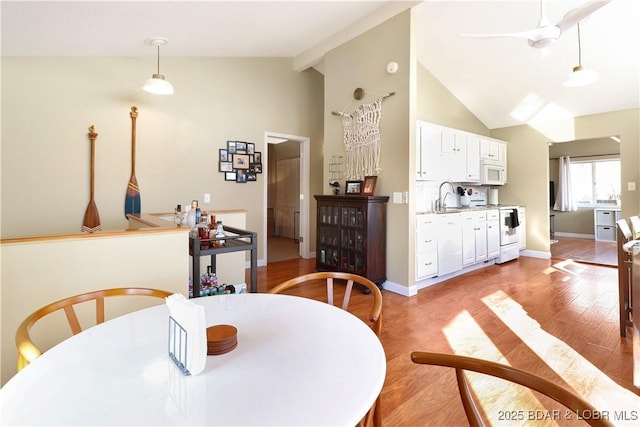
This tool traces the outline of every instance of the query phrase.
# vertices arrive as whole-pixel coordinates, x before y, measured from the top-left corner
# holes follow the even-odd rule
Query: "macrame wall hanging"
[[[379,126],[382,112],[382,101],[395,94],[393,92],[380,97],[371,104],[363,104],[350,114],[339,112],[332,112],[332,114],[342,117],[344,143],[346,155],[345,168],[345,179],[350,180],[361,180],[366,176],[377,176],[381,172],[380,161],[381,142]],[[364,91],[359,87],[354,93],[354,98],[358,100],[364,96]]]

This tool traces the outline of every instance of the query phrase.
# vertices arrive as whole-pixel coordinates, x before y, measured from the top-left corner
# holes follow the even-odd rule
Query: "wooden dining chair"
[[[640,218],[638,215],[634,215],[629,218],[630,224],[631,222],[632,238],[635,239],[640,239]]]
[[[473,397],[473,391],[463,371],[472,371],[489,375],[516,383],[536,391],[553,399],[572,411],[583,415],[583,420],[591,426],[614,426],[609,421],[597,415],[601,413],[584,399],[570,390],[537,375],[517,368],[491,361],[458,355],[416,351],[411,353],[411,358],[414,363],[455,368],[459,392],[468,421],[472,427],[485,426],[480,407]]]
[[[46,316],[59,310],[63,310],[65,314],[73,336],[82,331],[74,306],[87,301],[95,300],[96,306],[96,324],[102,324],[105,320],[105,298],[123,296],[137,296],[163,298],[170,296],[172,292],[157,289],[147,288],[115,288],[113,289],[98,290],[77,295],[60,300],[47,305],[37,310],[27,317],[19,326],[16,333],[16,344],[18,352],[18,372],[42,354],[42,351],[34,344],[30,335],[31,328],[41,319]]]
[[[269,293],[276,294],[283,293],[295,287],[303,287],[318,283],[323,280],[326,284],[326,302],[334,306],[334,299],[339,295],[336,291],[338,287],[336,281],[345,284],[341,308],[348,311],[352,290],[355,284],[362,286],[371,291],[368,297],[372,297],[372,304],[368,314],[368,322],[375,334],[380,337],[382,322],[382,293],[376,284],[364,277],[350,273],[340,272],[316,272],[303,275],[293,278],[281,283],[270,290]],[[358,425],[367,427],[372,425],[378,427],[382,425],[382,421],[380,401],[380,396]],[[313,297],[315,294],[310,293],[302,296]]]

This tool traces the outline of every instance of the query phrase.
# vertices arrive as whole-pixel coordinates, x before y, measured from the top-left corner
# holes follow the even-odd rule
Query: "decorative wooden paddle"
[[[90,200],[83,219],[82,232],[87,232],[91,233],[102,230],[101,229],[99,214],[97,207],[94,200],[94,180],[95,158],[95,141],[98,135],[95,131],[94,125],[90,125],[88,135],[91,142],[90,167]]]
[[[136,145],[136,119],[138,114],[136,106],[132,106],[131,109],[130,115],[132,122],[132,167],[130,179],[128,183],[125,200],[125,218],[129,214],[139,214],[141,211],[141,202],[140,193],[135,173]]]

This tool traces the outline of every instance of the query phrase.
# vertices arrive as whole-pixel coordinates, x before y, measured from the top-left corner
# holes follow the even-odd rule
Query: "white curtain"
[[[554,210],[559,211],[574,211],[578,209],[573,199],[571,188],[570,160],[569,156],[563,156],[559,158],[559,181],[558,190],[554,206]]]

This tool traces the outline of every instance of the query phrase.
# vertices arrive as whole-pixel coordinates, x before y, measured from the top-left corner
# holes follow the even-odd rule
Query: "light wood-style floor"
[[[414,297],[406,297],[383,290],[383,319],[381,339],[387,358],[387,375],[382,393],[383,423],[387,426],[468,426],[458,395],[454,372],[446,368],[413,365],[409,354],[415,350],[465,354],[499,361],[529,370],[569,387],[598,402],[596,407],[604,409],[615,402],[630,414],[640,407],[640,391],[632,385],[632,350],[630,338],[620,338],[618,319],[617,269],[573,262],[522,257],[501,265],[494,265],[421,290]],[[286,279],[314,270],[314,260],[300,259],[275,263],[258,269],[258,290],[264,292]],[[475,392],[481,395],[509,398],[511,392],[489,389],[486,383]],[[368,296],[358,293],[353,298],[358,317],[364,315]],[[498,401],[488,410],[490,417],[496,419],[498,411],[509,409],[506,402]],[[521,404],[515,410],[526,411],[535,409]],[[564,418],[555,422],[561,425],[574,425]],[[495,425],[513,425],[503,420]]]
[[[552,241],[551,248],[551,254],[553,259],[571,259],[583,262],[617,267],[617,242],[597,241],[593,239],[588,239],[564,237],[555,236]]]

